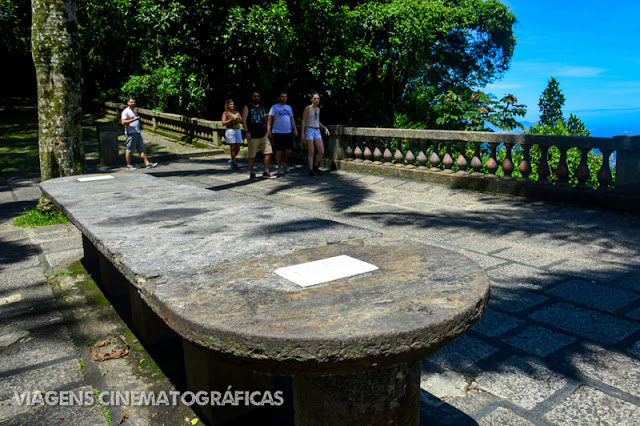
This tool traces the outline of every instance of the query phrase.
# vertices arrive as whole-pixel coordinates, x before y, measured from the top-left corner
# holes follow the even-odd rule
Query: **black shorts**
[[[273,133],[273,143],[275,151],[292,150],[293,146],[294,140],[293,133]]]

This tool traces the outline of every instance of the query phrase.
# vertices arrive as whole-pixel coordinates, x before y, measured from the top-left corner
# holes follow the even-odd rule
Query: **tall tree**
[[[39,143],[39,152],[41,176],[42,181],[55,177],[82,174],[85,170],[85,156],[81,136],[82,111],[81,106],[81,84],[82,78],[79,46],[78,27],[74,0],[32,0],[32,27],[31,42],[33,59],[36,70],[38,101]]]
[[[558,120],[564,121],[563,117],[562,108],[566,100],[559,87],[559,82],[553,77],[551,77],[539,100],[539,107],[541,112],[540,121],[539,121],[542,126],[549,126],[553,127]]]
[[[591,135],[587,128],[582,120],[575,115],[571,113],[567,123],[567,128],[570,134],[574,136],[585,136],[590,137]]]

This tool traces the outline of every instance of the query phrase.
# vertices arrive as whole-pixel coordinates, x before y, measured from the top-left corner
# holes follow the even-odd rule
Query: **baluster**
[[[363,153],[363,151],[361,147],[361,143],[362,137],[358,135],[355,139],[355,143],[354,156],[355,157],[354,161],[358,162],[362,162],[364,158]]]
[[[396,150],[395,150],[393,158],[395,162],[394,165],[395,166],[399,167],[403,166],[404,156],[403,152],[402,151],[402,139],[398,139],[396,145]]]
[[[451,147],[454,142],[452,141],[445,141],[446,148],[446,152],[442,162],[445,168],[443,171],[445,173],[453,173],[453,172],[452,168],[454,164],[454,159],[453,161]]]
[[[523,149],[523,159],[519,166],[519,170],[522,176],[522,177],[517,180],[524,183],[530,182],[529,176],[532,170],[531,164],[530,153],[531,145],[525,144],[527,145],[521,145]]]
[[[379,147],[380,145],[380,138],[375,138],[373,139],[374,149],[373,154],[374,164],[381,165],[382,163],[382,156],[383,156],[382,152]]]
[[[391,139],[387,137],[386,142],[386,146],[383,155],[383,161],[385,166],[391,166],[392,164],[393,159],[393,155],[391,151]]]
[[[373,155],[372,149],[370,147],[371,141],[370,139],[366,139],[364,143],[364,152],[363,150],[364,163],[368,164],[372,163]]]
[[[597,190],[604,191],[610,191],[609,185],[612,181],[612,177],[609,160],[612,150],[608,149],[601,149],[603,157],[602,161],[602,165],[598,173],[597,178],[599,185]]]
[[[557,168],[555,172],[557,179],[556,186],[561,187],[565,187],[569,186],[568,181],[569,176],[569,172],[566,160],[566,154],[568,149],[564,149],[559,147],[561,154],[559,163]]]
[[[586,184],[590,176],[590,172],[588,164],[588,155],[589,149],[582,148],[581,151],[581,161],[576,172],[576,177],[578,181],[576,188],[581,189],[587,189],[591,188]]]
[[[513,144],[505,144],[506,152],[505,159],[502,164],[502,168],[504,173],[503,180],[515,180],[512,176],[513,171],[515,167],[512,158],[512,152]]]
[[[416,157],[413,151],[414,149],[414,145],[415,141],[414,140],[410,140],[409,142],[409,146],[405,159],[407,163],[405,167],[408,168],[415,168]]]
[[[344,148],[344,152],[345,158],[349,161],[353,161],[355,158],[354,151],[351,145],[352,145],[350,141],[355,140],[355,136],[354,136],[350,138],[345,138],[346,144]]]
[[[419,168],[423,168],[426,167],[426,164],[428,160],[424,151],[425,151],[425,143],[424,139],[419,141],[420,146],[420,150],[417,157],[417,161],[419,165]]]
[[[488,161],[486,166],[489,173],[484,177],[491,179],[496,179],[499,177],[495,173],[498,168],[497,157],[496,155],[498,143],[493,142],[489,143],[490,147],[490,157]]]
[[[541,153],[541,158],[540,163],[538,167],[538,175],[539,175],[537,183],[546,185],[550,183],[548,179],[550,175],[550,171],[548,163],[548,156],[549,146],[544,145],[540,145]]]
[[[475,177],[481,177],[484,175],[480,171],[482,167],[481,153],[480,152],[482,142],[474,142],[475,148],[474,155],[472,158],[470,166],[474,170],[470,176]]]
[[[439,167],[441,163],[441,158],[440,158],[438,149],[439,147],[439,141],[435,140],[432,140],[432,147],[433,147],[431,155],[429,161],[431,165],[431,166],[430,170],[438,172],[442,170]]]
[[[467,175],[467,171],[468,163],[466,157],[466,142],[464,141],[458,141],[460,152],[457,159],[456,164],[458,167],[458,172],[456,173]]]
[[[211,131],[211,139],[214,146],[220,146],[221,144],[221,143],[217,130],[213,129]]]

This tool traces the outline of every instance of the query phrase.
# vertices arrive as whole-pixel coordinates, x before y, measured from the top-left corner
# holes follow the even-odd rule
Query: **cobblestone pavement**
[[[0,425],[45,425],[56,424],[81,426],[119,424],[142,426],[153,425],[192,425],[197,416],[186,406],[146,406],[116,402],[104,406],[94,403],[84,405],[88,395],[96,401],[98,395],[107,395],[106,401],[113,401],[108,395],[125,395],[129,392],[175,392],[176,388],[157,366],[78,262],[83,255],[81,233],[70,223],[23,229],[12,225],[13,221],[27,207],[34,207],[40,197],[37,177],[0,175]],[[119,339],[127,343],[130,352],[126,357],[100,362],[91,359],[96,352],[106,353],[123,345]],[[112,341],[109,345],[93,350],[87,346],[108,339]],[[43,404],[43,399],[37,399],[37,395],[48,398],[60,397],[60,403]],[[62,399],[72,394],[84,402],[65,404]]]
[[[480,263],[492,281],[492,299],[483,319],[462,337],[423,361],[422,387],[423,391],[422,418],[424,424],[538,425],[561,424],[640,425],[640,231],[640,215],[610,211],[586,209],[458,190],[438,185],[386,177],[333,171],[311,179],[300,165],[283,178],[249,181],[246,165],[239,171],[230,171],[223,156],[216,159],[189,160],[159,166],[152,175],[218,191],[231,191],[341,222],[381,231],[388,236],[419,241],[457,251]]]
[[[24,207],[33,207],[40,196],[36,178],[14,177],[0,181],[0,424],[62,424],[89,425],[106,424],[105,418],[98,407],[50,405],[19,406],[14,403],[14,391],[19,394],[32,391],[72,391],[76,393],[93,392],[83,376],[80,363],[66,323],[57,306],[46,276],[52,268],[70,259],[79,259],[82,255],[82,249],[78,247],[79,234],[75,227],[67,224],[25,229],[14,227],[11,221],[22,212]]]
[[[150,173],[155,176],[218,191],[230,191],[333,220],[380,231],[394,238],[419,241],[463,253],[481,265],[492,280],[492,299],[483,319],[464,335],[423,362],[422,424],[539,425],[564,424],[640,425],[640,216],[612,211],[585,209],[457,190],[438,185],[374,175],[333,171],[311,179],[301,166],[295,166],[284,178],[249,180],[246,160],[240,160],[241,170],[230,171],[223,156],[160,163],[156,169],[114,173]],[[80,257],[77,232],[65,224],[41,240],[39,231],[14,228],[8,224],[26,202],[37,198],[36,178],[0,182],[0,280],[0,400],[6,400],[23,380],[46,380],[51,376],[68,378],[60,386],[76,390],[85,386],[60,316],[52,303],[50,291],[43,283],[43,267]],[[30,337],[34,343],[51,341],[51,333],[60,333],[52,345],[20,354],[16,343]],[[86,424],[99,424],[100,413],[85,409],[80,413],[46,413],[49,419],[73,416],[87,416]],[[0,420],[9,418],[5,409]]]

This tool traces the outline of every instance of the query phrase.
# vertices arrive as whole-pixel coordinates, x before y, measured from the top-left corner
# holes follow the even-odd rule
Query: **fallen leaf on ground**
[[[123,411],[122,415],[119,421],[118,425],[119,425],[126,421],[125,420],[129,418],[129,415],[125,412]]]
[[[95,343],[95,344],[89,347],[90,350],[96,348],[102,347],[107,345],[113,343],[113,339],[105,339]]]
[[[127,346],[124,348],[120,348],[114,349],[109,352],[105,353],[97,352],[92,353],[92,360],[94,361],[101,362],[110,359],[117,359],[125,357],[129,355],[129,347]]]

